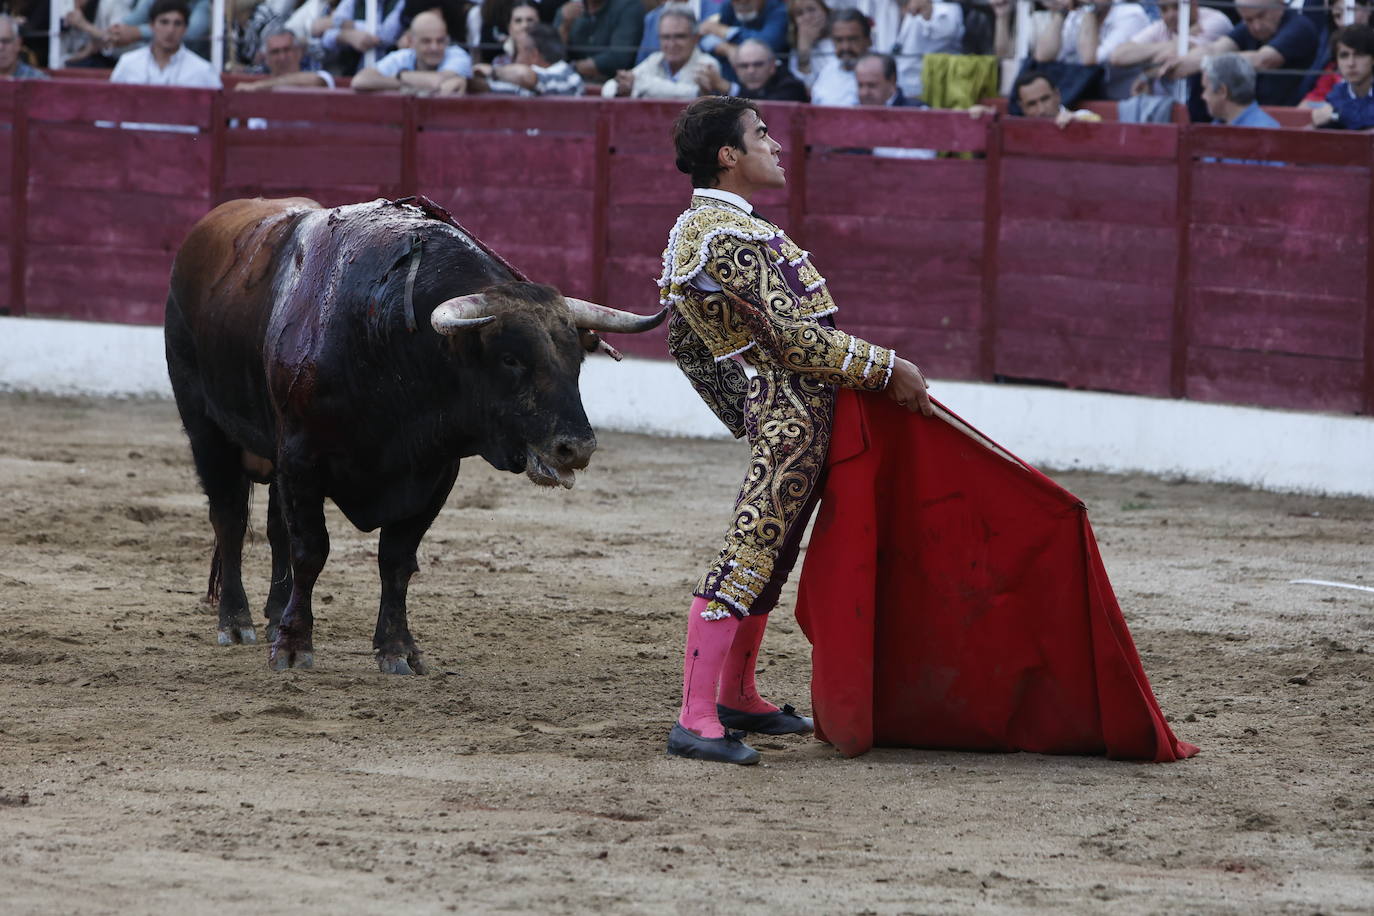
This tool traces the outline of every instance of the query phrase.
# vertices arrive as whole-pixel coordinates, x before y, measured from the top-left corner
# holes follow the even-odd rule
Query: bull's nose
[[[562,436],[555,440],[552,447],[552,456],[561,466],[577,469],[585,468],[588,464],[592,455],[596,449],[597,443],[594,435],[584,437]]]

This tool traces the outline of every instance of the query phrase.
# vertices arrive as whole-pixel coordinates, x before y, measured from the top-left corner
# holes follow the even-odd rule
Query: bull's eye
[[[520,359],[513,354],[509,353],[504,353],[501,359],[503,366],[509,369],[518,371],[524,368],[524,366]]]

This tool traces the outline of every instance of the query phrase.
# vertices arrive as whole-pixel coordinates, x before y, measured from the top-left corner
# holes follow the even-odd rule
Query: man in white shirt
[[[855,106],[859,104],[858,90],[854,70],[859,59],[870,50],[872,34],[868,19],[864,14],[854,9],[841,9],[832,14],[830,29],[836,55],[819,72],[811,89],[812,104],[834,106]]]
[[[152,39],[149,45],[124,54],[119,60],[110,77],[111,82],[150,85],[218,89],[222,86],[219,74],[209,62],[185,48],[183,42],[189,18],[189,7],[186,0],[158,0],[150,12]]]
[[[391,52],[373,67],[364,67],[353,80],[352,89],[362,92],[396,90],[446,95],[464,95],[468,79],[473,73],[471,58],[460,46],[450,44],[445,21],[439,12],[431,10],[418,14],[412,21],[410,31],[412,47]]]
[[[1140,67],[1109,67],[1112,51],[1151,25],[1148,16],[1140,4],[1131,2],[1115,3],[1110,0],[1091,0],[1073,9],[1075,0],[1045,0],[1049,11],[1048,24],[1035,39],[1034,58],[1040,62],[1058,61],[1064,63],[1106,67],[1105,94],[1110,99],[1124,99],[1130,96],[1133,83],[1140,73]]]
[[[958,54],[962,51],[964,30],[962,10],[958,3],[935,0],[858,0],[855,9],[865,14],[872,22],[872,49],[876,52],[890,55],[897,61],[898,83],[906,97],[917,98],[923,97],[922,67],[924,55],[935,53]]]
[[[686,3],[671,3],[662,8],[658,18],[659,50],[651,54],[631,70],[619,70],[614,78],[605,84],[602,94],[608,97],[615,95],[648,98],[689,100],[703,94],[703,73],[709,81],[720,72],[715,58],[697,48],[698,30],[696,16]]]

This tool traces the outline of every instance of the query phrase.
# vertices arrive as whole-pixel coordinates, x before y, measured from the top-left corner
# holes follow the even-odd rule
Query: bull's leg
[[[196,469],[209,503],[209,514],[216,541],[216,551],[212,566],[217,568],[218,586],[218,641],[221,646],[256,643],[256,633],[242,582],[241,558],[248,517],[248,496],[250,483],[242,468],[239,448],[207,417],[201,405],[181,402],[195,400],[190,392],[178,392],[178,402],[189,440]]]
[[[426,674],[428,667],[409,630],[406,604],[409,581],[418,568],[416,554],[419,543],[434,521],[451,491],[458,472],[458,465],[455,461],[452,472],[439,482],[434,495],[424,511],[408,520],[382,526],[379,542],[378,562],[381,584],[381,594],[378,619],[373,642],[380,671],[390,674]]]
[[[270,643],[276,639],[283,611],[292,592],[291,556],[289,539],[277,484],[274,480],[269,486],[269,500],[267,522],[267,534],[271,549],[271,584],[264,611],[267,622],[267,639]]]
[[[329,540],[324,517],[322,491],[309,473],[295,474],[279,464],[277,483],[289,546],[292,581],[290,595],[282,611],[278,628],[269,653],[269,666],[275,670],[291,668],[309,668],[313,666],[313,623],[312,600],[313,588],[328,556]]]

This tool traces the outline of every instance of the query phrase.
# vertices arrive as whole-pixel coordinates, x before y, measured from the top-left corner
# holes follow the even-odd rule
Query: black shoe
[[[667,755],[702,760],[748,765],[758,764],[760,757],[759,753],[739,740],[738,736],[727,731],[725,736],[720,738],[707,738],[697,735],[676,722],[670,732],[667,745]]]
[[[767,713],[746,713],[717,704],[718,719],[726,727],[753,733],[771,735],[810,734],[814,729],[814,722],[812,718],[798,715],[792,705],[784,705],[782,709]]]

